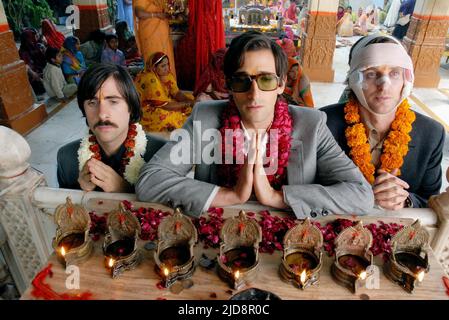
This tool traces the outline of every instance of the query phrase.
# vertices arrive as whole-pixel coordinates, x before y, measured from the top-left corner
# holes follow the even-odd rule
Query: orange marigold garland
[[[394,120],[391,125],[390,130],[383,144],[383,151],[380,157],[380,168],[390,173],[394,169],[399,169],[403,166],[403,159],[408,152],[408,144],[411,139],[409,134],[412,129],[412,125],[416,117],[414,112],[410,109],[410,105],[407,99],[404,99],[397,109]],[[372,158],[366,130],[359,113],[359,104],[355,99],[351,98],[346,104],[344,108],[345,116],[345,120],[348,125],[345,131],[347,143],[350,148],[350,156],[353,161],[359,168],[370,184],[373,184],[375,180],[375,168],[372,162]]]

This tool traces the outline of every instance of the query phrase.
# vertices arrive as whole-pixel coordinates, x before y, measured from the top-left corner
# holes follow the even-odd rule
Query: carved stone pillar
[[[415,73],[415,81],[414,85],[417,87],[438,87],[440,79],[439,72],[440,61],[445,45],[445,40],[449,25],[449,2],[446,0],[417,0],[406,37],[404,37],[403,42],[413,61]]]
[[[35,275],[43,266],[52,251],[51,245],[48,240],[43,226],[41,213],[32,202],[32,197],[35,187],[45,185],[44,176],[32,169],[28,163],[31,151],[27,142],[20,134],[4,126],[0,126],[0,224],[6,235],[7,243],[10,253],[5,258],[18,288],[21,293],[27,288]]]
[[[80,16],[79,21],[80,24],[74,33],[80,40],[82,42],[86,41],[90,33],[96,29],[100,29],[105,32],[111,31],[112,27],[111,22],[109,18],[107,0],[73,0],[73,4],[78,7]]]
[[[10,127],[23,134],[36,127],[47,118],[46,108],[44,104],[35,104],[31,87],[29,82],[25,63],[20,59],[16,45],[11,31],[7,22],[2,1],[0,1],[0,97],[0,125],[4,125]]]
[[[303,35],[301,41],[301,53],[302,65],[306,74],[312,81],[333,82],[334,76],[334,71],[332,68],[336,37],[336,13],[338,5],[338,0],[321,1],[317,0],[309,0],[309,11],[306,31]]]

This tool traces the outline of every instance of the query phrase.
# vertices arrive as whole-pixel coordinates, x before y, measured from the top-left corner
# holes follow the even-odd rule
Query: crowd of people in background
[[[389,0],[383,8],[377,7],[373,4],[364,8],[360,7],[355,15],[351,6],[344,7],[340,5],[337,11],[337,27],[336,31],[338,35],[342,37],[364,36],[374,31],[378,31],[382,29],[391,34],[400,41],[406,34],[414,8],[416,0]]]
[[[81,78],[87,69],[98,63],[108,63],[122,66],[131,74],[140,97],[143,116],[141,121],[146,131],[171,131],[182,126],[191,112],[195,101],[228,99],[229,95],[223,71],[223,59],[227,48],[222,48],[212,54],[209,64],[204,71],[193,92],[183,92],[177,87],[176,70],[171,39],[169,35],[168,16],[164,13],[161,1],[131,0],[118,1],[117,11],[119,20],[114,23],[114,29],[106,33],[101,30],[94,30],[83,44],[76,36],[64,36],[50,19],[43,19],[41,31],[31,28],[24,29],[21,35],[20,57],[25,61],[30,83],[35,94],[39,97],[46,92],[49,97],[62,101],[66,101],[75,94]],[[286,22],[284,31],[276,42],[284,51],[288,59],[288,67],[286,84],[282,96],[288,103],[301,106],[314,107],[311,85],[306,73],[301,66],[297,40],[289,24],[301,23],[307,13],[307,2],[294,0],[289,2],[271,1],[270,6],[277,9]],[[358,9],[356,14],[351,6],[338,6],[336,32],[341,37],[364,36],[379,28],[380,23],[390,28],[396,38],[401,39],[405,34],[416,0],[390,0],[383,10],[372,5]]]
[[[99,29],[92,31],[86,41],[82,43],[77,36],[66,36],[58,30],[54,22],[50,19],[42,20],[40,30],[29,27],[23,29],[20,36],[19,56],[25,62],[28,76],[36,101],[42,101],[47,93],[48,98],[53,98],[59,101],[66,101],[75,95],[81,78],[87,69],[97,63],[108,63],[117,64],[127,68],[131,75],[135,76],[144,69],[144,62],[137,46],[136,38],[133,31],[132,6],[132,1],[124,0],[118,11],[118,17],[123,20],[116,21],[114,29],[106,33]]]

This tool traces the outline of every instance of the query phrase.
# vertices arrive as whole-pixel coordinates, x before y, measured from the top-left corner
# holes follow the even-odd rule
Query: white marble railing
[[[57,189],[46,187],[44,175],[29,167],[28,160],[31,152],[28,145],[22,136],[7,128],[0,126],[0,225],[3,229],[6,240],[2,252],[6,252],[6,261],[18,288],[21,293],[26,289],[35,275],[44,265],[52,252],[51,242],[55,232],[55,226],[53,222],[53,216],[56,206],[65,202],[67,196],[71,196],[72,202],[84,205],[89,210],[96,210],[95,204],[100,200],[123,200],[136,201],[135,194],[115,194],[99,192],[85,192],[78,190]],[[373,210],[370,215],[385,221],[406,218],[419,219],[423,225],[427,227],[432,237],[431,247],[448,272],[449,268],[449,192],[446,191],[438,196],[432,197],[429,203],[430,209],[405,209],[397,211],[389,211]],[[249,203],[238,207],[246,210],[259,211],[266,208],[254,203]]]

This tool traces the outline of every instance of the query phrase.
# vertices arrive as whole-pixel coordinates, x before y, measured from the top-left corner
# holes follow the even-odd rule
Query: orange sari
[[[174,61],[173,43],[170,34],[169,20],[155,17],[144,19],[138,19],[135,15],[135,29],[137,44],[145,62],[156,52],[164,52],[168,57],[170,62],[172,74],[176,77]],[[137,8],[145,11],[149,13],[164,13],[165,0],[133,0],[133,7],[134,11]]]
[[[298,61],[292,58],[288,58],[288,72],[293,66],[297,65],[298,67],[297,78],[290,88],[286,84],[283,94],[286,98],[289,103],[295,102],[293,103],[300,106],[314,107],[314,104],[310,85],[310,81],[306,74],[303,71]]]

